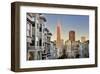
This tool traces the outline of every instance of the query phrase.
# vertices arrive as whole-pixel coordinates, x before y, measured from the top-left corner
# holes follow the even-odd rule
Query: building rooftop
[[[52,33],[48,33],[48,35],[52,35]]]
[[[53,34],[49,32],[48,28],[45,28],[43,29],[49,33],[46,34],[51,35]]]
[[[27,17],[27,21],[31,23],[32,25],[36,23],[32,21],[28,18]]]
[[[50,31],[46,28],[43,29],[48,32]]]
[[[40,19],[43,19],[45,23],[47,21],[45,17],[41,14],[40,17]]]

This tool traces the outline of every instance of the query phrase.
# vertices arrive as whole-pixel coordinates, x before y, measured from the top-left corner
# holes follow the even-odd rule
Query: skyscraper
[[[69,40],[71,41],[75,41],[75,31],[70,31],[69,34]]]
[[[63,44],[61,37],[61,25],[58,21],[57,26],[57,32],[55,33],[57,33],[56,37],[57,35],[56,41],[56,45],[58,58],[62,56],[62,49],[63,51],[62,46],[63,45],[62,42]]]
[[[56,47],[59,48],[61,47],[61,26],[59,25],[61,25],[58,21],[57,26],[57,36],[56,40],[57,38],[56,43]]]
[[[84,36],[81,37],[81,41],[83,44],[86,40],[86,37]]]

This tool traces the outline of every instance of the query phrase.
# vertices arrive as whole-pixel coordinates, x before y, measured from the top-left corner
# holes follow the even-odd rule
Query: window
[[[37,22],[37,30],[39,28],[39,24]]]
[[[29,36],[31,36],[31,24],[29,24]]]
[[[35,40],[32,40],[32,43],[29,45],[34,46],[35,46]]]
[[[28,41],[27,44],[27,50],[30,46],[30,43]]]
[[[37,42],[37,47],[38,45],[38,40]]]
[[[42,59],[41,53],[42,52],[38,51],[38,54],[37,58],[38,60]]]
[[[40,24],[40,26],[39,31],[42,32],[42,24]]]
[[[35,40],[35,35],[32,35],[32,39]]]
[[[35,27],[35,22],[32,22],[32,27]]]
[[[30,32],[32,32],[32,28],[30,23],[27,23],[27,36],[30,36],[30,38],[32,33]]]
[[[42,39],[40,39],[39,42],[39,46],[42,46]]]
[[[32,17],[32,21],[35,21],[35,17],[33,15]]]

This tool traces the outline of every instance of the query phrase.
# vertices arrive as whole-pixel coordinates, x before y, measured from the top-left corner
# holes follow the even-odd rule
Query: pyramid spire
[[[61,44],[61,26],[60,21],[57,21],[57,30],[56,34],[57,32],[56,44],[57,48],[60,48]]]

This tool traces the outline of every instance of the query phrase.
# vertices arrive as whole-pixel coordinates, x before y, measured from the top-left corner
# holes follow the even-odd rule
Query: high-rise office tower
[[[75,31],[70,31],[69,34],[69,40],[71,41],[75,41]]]
[[[86,37],[84,36],[81,37],[81,41],[83,44],[86,40]]]

